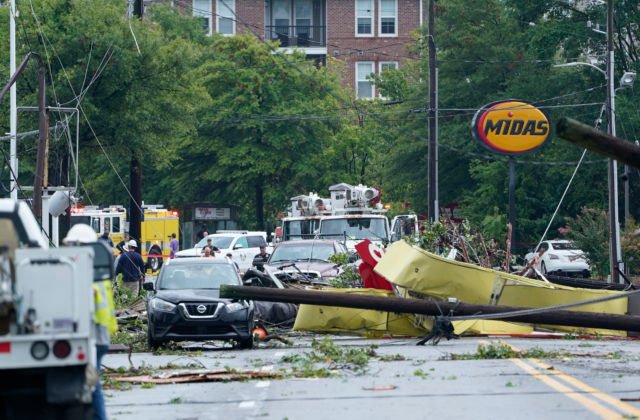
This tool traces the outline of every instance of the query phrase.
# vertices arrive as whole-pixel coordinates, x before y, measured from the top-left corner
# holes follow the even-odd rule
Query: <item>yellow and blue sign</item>
[[[527,102],[515,100],[504,100],[485,105],[475,115],[472,122],[472,130],[474,137],[490,150],[505,154],[516,155],[530,152],[542,146],[548,140],[551,130],[549,118],[544,111]]]

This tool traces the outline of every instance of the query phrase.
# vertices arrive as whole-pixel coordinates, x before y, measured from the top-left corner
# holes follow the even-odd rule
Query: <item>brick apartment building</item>
[[[281,48],[285,52],[295,48],[304,51],[308,58],[323,63],[341,62],[344,69],[343,82],[354,89],[357,98],[371,98],[380,96],[367,77],[372,73],[377,74],[386,69],[402,66],[404,61],[411,58],[406,46],[412,43],[411,33],[421,25],[426,24],[426,0],[183,0],[173,2],[176,6],[191,10],[192,15],[203,17],[205,28],[209,33],[217,32],[231,36],[238,33],[251,32],[264,39],[279,40]]]

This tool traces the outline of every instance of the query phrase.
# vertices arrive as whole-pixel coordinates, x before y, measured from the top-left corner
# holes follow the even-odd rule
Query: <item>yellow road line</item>
[[[607,419],[618,419],[623,416],[621,414],[611,410],[596,402],[591,400],[584,395],[576,393],[573,389],[557,381],[549,376],[539,372],[534,368],[523,361],[519,359],[508,359],[513,363],[529,374],[565,396],[572,399],[585,407],[602,418]]]
[[[622,401],[575,378],[563,372],[556,368],[549,365],[538,359],[528,359],[533,363],[546,370],[553,369],[554,375],[561,378],[575,387],[590,394],[604,402],[605,402],[615,407],[629,415],[640,418],[640,410],[632,405]]]
[[[525,361],[518,359],[508,359],[536,379],[540,380],[552,388],[583,405],[590,410],[604,418],[619,418],[623,416],[632,416],[636,418],[640,418],[640,409],[637,408],[605,393],[563,372],[556,368],[549,365],[538,359],[530,358]],[[590,399],[587,397],[594,397],[620,411],[615,412],[597,402]],[[553,377],[560,378],[577,389],[587,394],[576,394],[575,390],[555,379]],[[522,351],[511,344],[505,343],[515,351]],[[528,362],[544,370],[544,373],[539,372],[536,368],[527,363]],[[480,340],[481,343],[488,344],[487,340]]]

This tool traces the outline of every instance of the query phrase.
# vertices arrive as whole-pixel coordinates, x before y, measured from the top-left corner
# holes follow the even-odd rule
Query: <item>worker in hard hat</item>
[[[137,242],[131,238],[127,244],[128,251],[121,255],[116,266],[116,275],[122,273],[122,287],[131,291],[134,297],[140,293],[140,283],[144,282],[144,277],[146,269],[141,255],[136,252]]]
[[[100,374],[101,368],[101,360],[108,350],[110,341],[110,335],[117,331],[117,320],[115,317],[115,308],[112,291],[111,280],[93,281],[94,311],[94,322],[97,358],[96,356],[97,365],[96,368]],[[63,240],[63,244],[68,246],[95,243],[97,240],[95,231],[88,225],[84,224],[77,224],[70,229],[67,235]],[[94,419],[99,420],[107,420],[105,405],[99,378],[92,394],[92,402],[94,415]]]

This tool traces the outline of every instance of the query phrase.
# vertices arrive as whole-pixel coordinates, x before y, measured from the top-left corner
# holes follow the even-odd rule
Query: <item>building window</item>
[[[217,16],[217,31],[222,34],[227,35],[235,35],[235,0],[217,0],[216,6]]]
[[[373,0],[356,0],[356,35],[361,36],[373,36],[373,19],[374,7]]]
[[[374,97],[374,87],[372,82],[371,77],[374,72],[374,62],[356,62],[356,97],[360,99],[370,99]]]
[[[209,35],[211,32],[211,0],[193,0],[193,4],[192,8],[193,12],[193,16],[201,18],[203,23],[203,28]]]
[[[379,7],[379,20],[380,18],[379,27],[379,36],[393,36],[397,35],[397,0],[380,0]]]
[[[379,66],[378,71],[380,79],[382,79],[384,71],[389,71],[396,70],[398,67],[398,62],[392,61],[386,61],[384,62],[379,62]],[[383,93],[379,93],[379,97],[382,99],[386,99],[385,98],[382,94]]]

